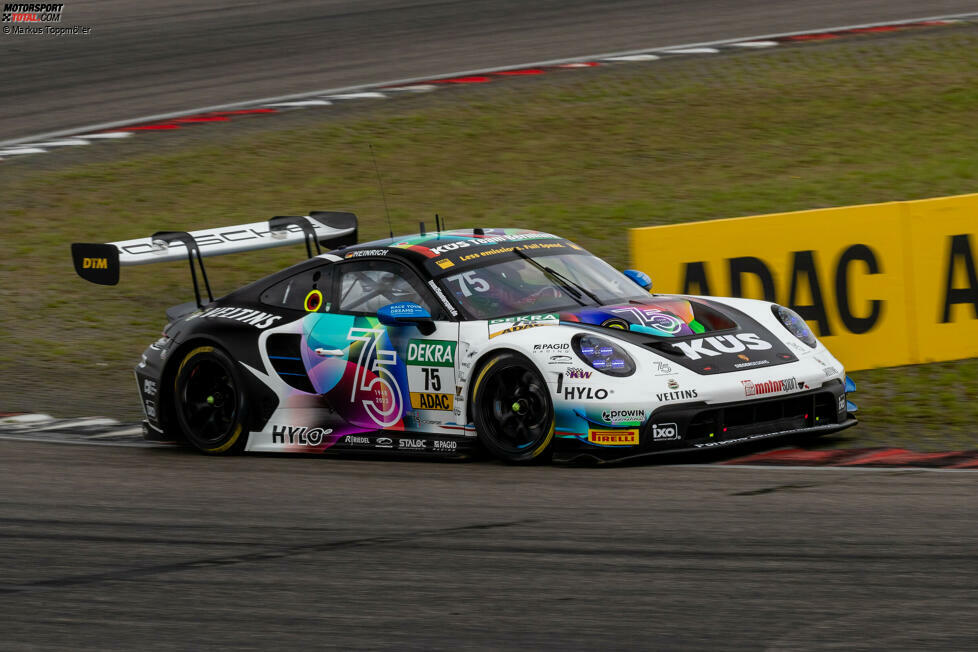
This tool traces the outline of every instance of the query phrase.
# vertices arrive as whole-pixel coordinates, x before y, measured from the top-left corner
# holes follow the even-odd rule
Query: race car
[[[163,336],[147,348],[135,370],[148,440],[185,442],[208,454],[249,451],[311,453],[376,452],[461,458],[485,451],[509,463],[554,461],[611,462],[658,454],[713,448],[787,435],[832,433],[857,424],[847,394],[856,387],[799,315],[784,306],[757,300],[651,293],[650,277],[636,270],[621,272],[572,241],[544,232],[511,228],[446,229],[439,223],[434,231],[357,244],[357,218],[351,213],[319,212],[197,232],[159,232],[149,237],[113,243],[71,245],[75,268],[80,277],[99,284],[117,284],[122,266],[188,259],[197,301],[169,308]],[[204,268],[203,257],[305,242],[308,259],[214,300]]]

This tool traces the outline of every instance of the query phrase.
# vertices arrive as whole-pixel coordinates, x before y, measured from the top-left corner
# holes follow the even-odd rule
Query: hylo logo
[[[564,398],[567,400],[602,400],[608,398],[609,390],[601,388],[595,389],[588,387],[568,387],[564,389]]]
[[[332,433],[332,429],[313,428],[309,429],[305,427],[281,426],[273,425],[272,439],[273,443],[288,443],[294,445],[299,445],[318,446],[323,443],[325,437]]]

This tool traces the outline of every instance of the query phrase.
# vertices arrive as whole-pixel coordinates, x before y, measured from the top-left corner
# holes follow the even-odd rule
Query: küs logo
[[[694,339],[684,342],[679,342],[672,345],[683,353],[688,359],[699,360],[703,357],[709,357],[732,353],[738,353],[748,349],[753,350],[767,350],[772,348],[771,344],[763,340],[757,335],[753,333],[740,333],[735,335],[725,335]]]

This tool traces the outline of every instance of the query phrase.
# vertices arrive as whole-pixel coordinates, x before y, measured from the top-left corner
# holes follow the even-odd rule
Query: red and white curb
[[[580,57],[472,71],[452,73],[441,77],[408,79],[220,105],[54,132],[0,142],[0,161],[55,150],[126,138],[145,131],[173,131],[201,124],[224,123],[245,117],[276,114],[287,111],[322,108],[353,101],[390,99],[399,95],[434,91],[445,86],[489,83],[512,77],[542,75],[568,69],[582,69],[627,63],[664,61],[675,58],[717,54],[725,51],[768,48],[800,42],[823,41],[855,36],[958,24],[978,20],[978,13],[974,13],[828,28],[820,30],[787,33]]]

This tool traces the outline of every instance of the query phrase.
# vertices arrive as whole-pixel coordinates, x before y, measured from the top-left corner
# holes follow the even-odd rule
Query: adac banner
[[[805,318],[824,344],[851,370],[978,357],[978,194],[924,200],[845,207],[632,229],[629,238],[634,267],[651,274],[656,291],[756,298],[787,305]]]

